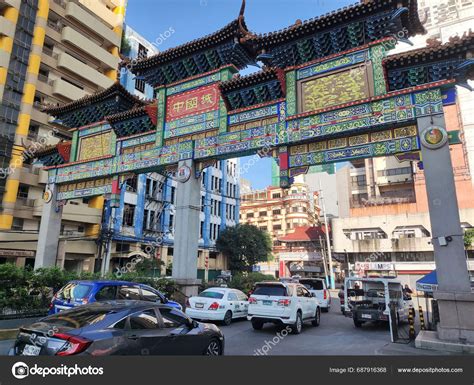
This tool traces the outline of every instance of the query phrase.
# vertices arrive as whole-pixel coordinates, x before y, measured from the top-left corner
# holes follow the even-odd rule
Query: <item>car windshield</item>
[[[324,286],[322,281],[320,280],[300,280],[300,283],[304,285],[307,289],[314,290],[324,290]]]
[[[72,282],[65,285],[56,295],[57,298],[61,300],[78,300],[82,299],[87,298],[92,289],[91,285],[80,283]]]
[[[99,322],[105,319],[107,315],[111,311],[108,309],[85,309],[81,306],[69,311],[63,313],[59,313],[46,317],[43,321],[58,327],[62,327],[79,328],[91,325]]]
[[[224,293],[215,291],[204,291],[199,294],[199,297],[209,298],[218,299],[222,299],[224,295]]]
[[[285,286],[281,285],[258,285],[253,293],[253,295],[258,295],[277,296],[287,296],[287,291]]]

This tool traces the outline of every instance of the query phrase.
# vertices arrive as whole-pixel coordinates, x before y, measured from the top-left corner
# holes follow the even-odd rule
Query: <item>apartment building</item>
[[[2,169],[0,184],[1,205],[0,220],[0,262],[15,262],[20,266],[33,265],[42,210],[42,195],[47,181],[45,172],[40,170],[40,165],[34,164],[34,158],[41,153],[47,154],[50,146],[72,135],[61,126],[61,122],[52,120],[40,110],[43,105],[67,103],[108,87],[116,81],[125,10],[127,0],[77,0],[73,1],[49,0],[1,0],[0,5],[0,113],[1,138],[0,165]],[[67,269],[92,271],[97,250],[95,241],[99,231],[103,206],[103,198],[70,201],[64,208],[60,246],[58,252],[58,265],[63,266]]]
[[[313,226],[318,223],[319,214],[318,197],[318,192],[310,192],[307,185],[303,182],[303,178],[300,176],[295,178],[295,181],[289,189],[283,189],[275,186],[271,186],[263,190],[257,190],[241,195],[240,218],[241,223],[248,223],[268,232],[272,239],[274,260],[268,263],[259,264],[259,271],[270,274],[276,274],[280,269],[278,257],[279,253],[285,251],[286,248],[279,239],[291,233],[298,227],[309,226]]]

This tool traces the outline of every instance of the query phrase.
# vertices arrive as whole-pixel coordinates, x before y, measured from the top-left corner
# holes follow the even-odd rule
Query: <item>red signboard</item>
[[[166,121],[170,121],[197,114],[212,111],[217,109],[219,105],[219,90],[217,84],[203,87],[193,90],[168,97],[166,105]]]

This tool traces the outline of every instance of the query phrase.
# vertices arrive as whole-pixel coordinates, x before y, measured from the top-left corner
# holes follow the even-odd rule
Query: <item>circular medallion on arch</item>
[[[52,199],[53,193],[52,195],[52,191],[48,189],[46,189],[43,194],[43,199],[45,203],[49,203]]]
[[[422,143],[426,148],[433,149],[437,149],[443,146],[448,140],[448,133],[444,128],[436,126],[431,126],[426,129],[421,133],[420,138]]]
[[[188,181],[191,175],[191,168],[185,165],[179,167],[176,174],[176,178],[178,182],[184,183]]]

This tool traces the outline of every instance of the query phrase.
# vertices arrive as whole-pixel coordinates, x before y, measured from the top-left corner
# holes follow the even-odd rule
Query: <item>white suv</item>
[[[302,285],[298,283],[274,282],[257,283],[255,289],[249,299],[248,318],[252,323],[253,328],[257,330],[262,329],[263,325],[268,322],[285,324],[290,325],[293,333],[298,334],[301,332],[304,321],[311,320],[314,326],[319,326],[321,310],[318,299],[312,294]]]

